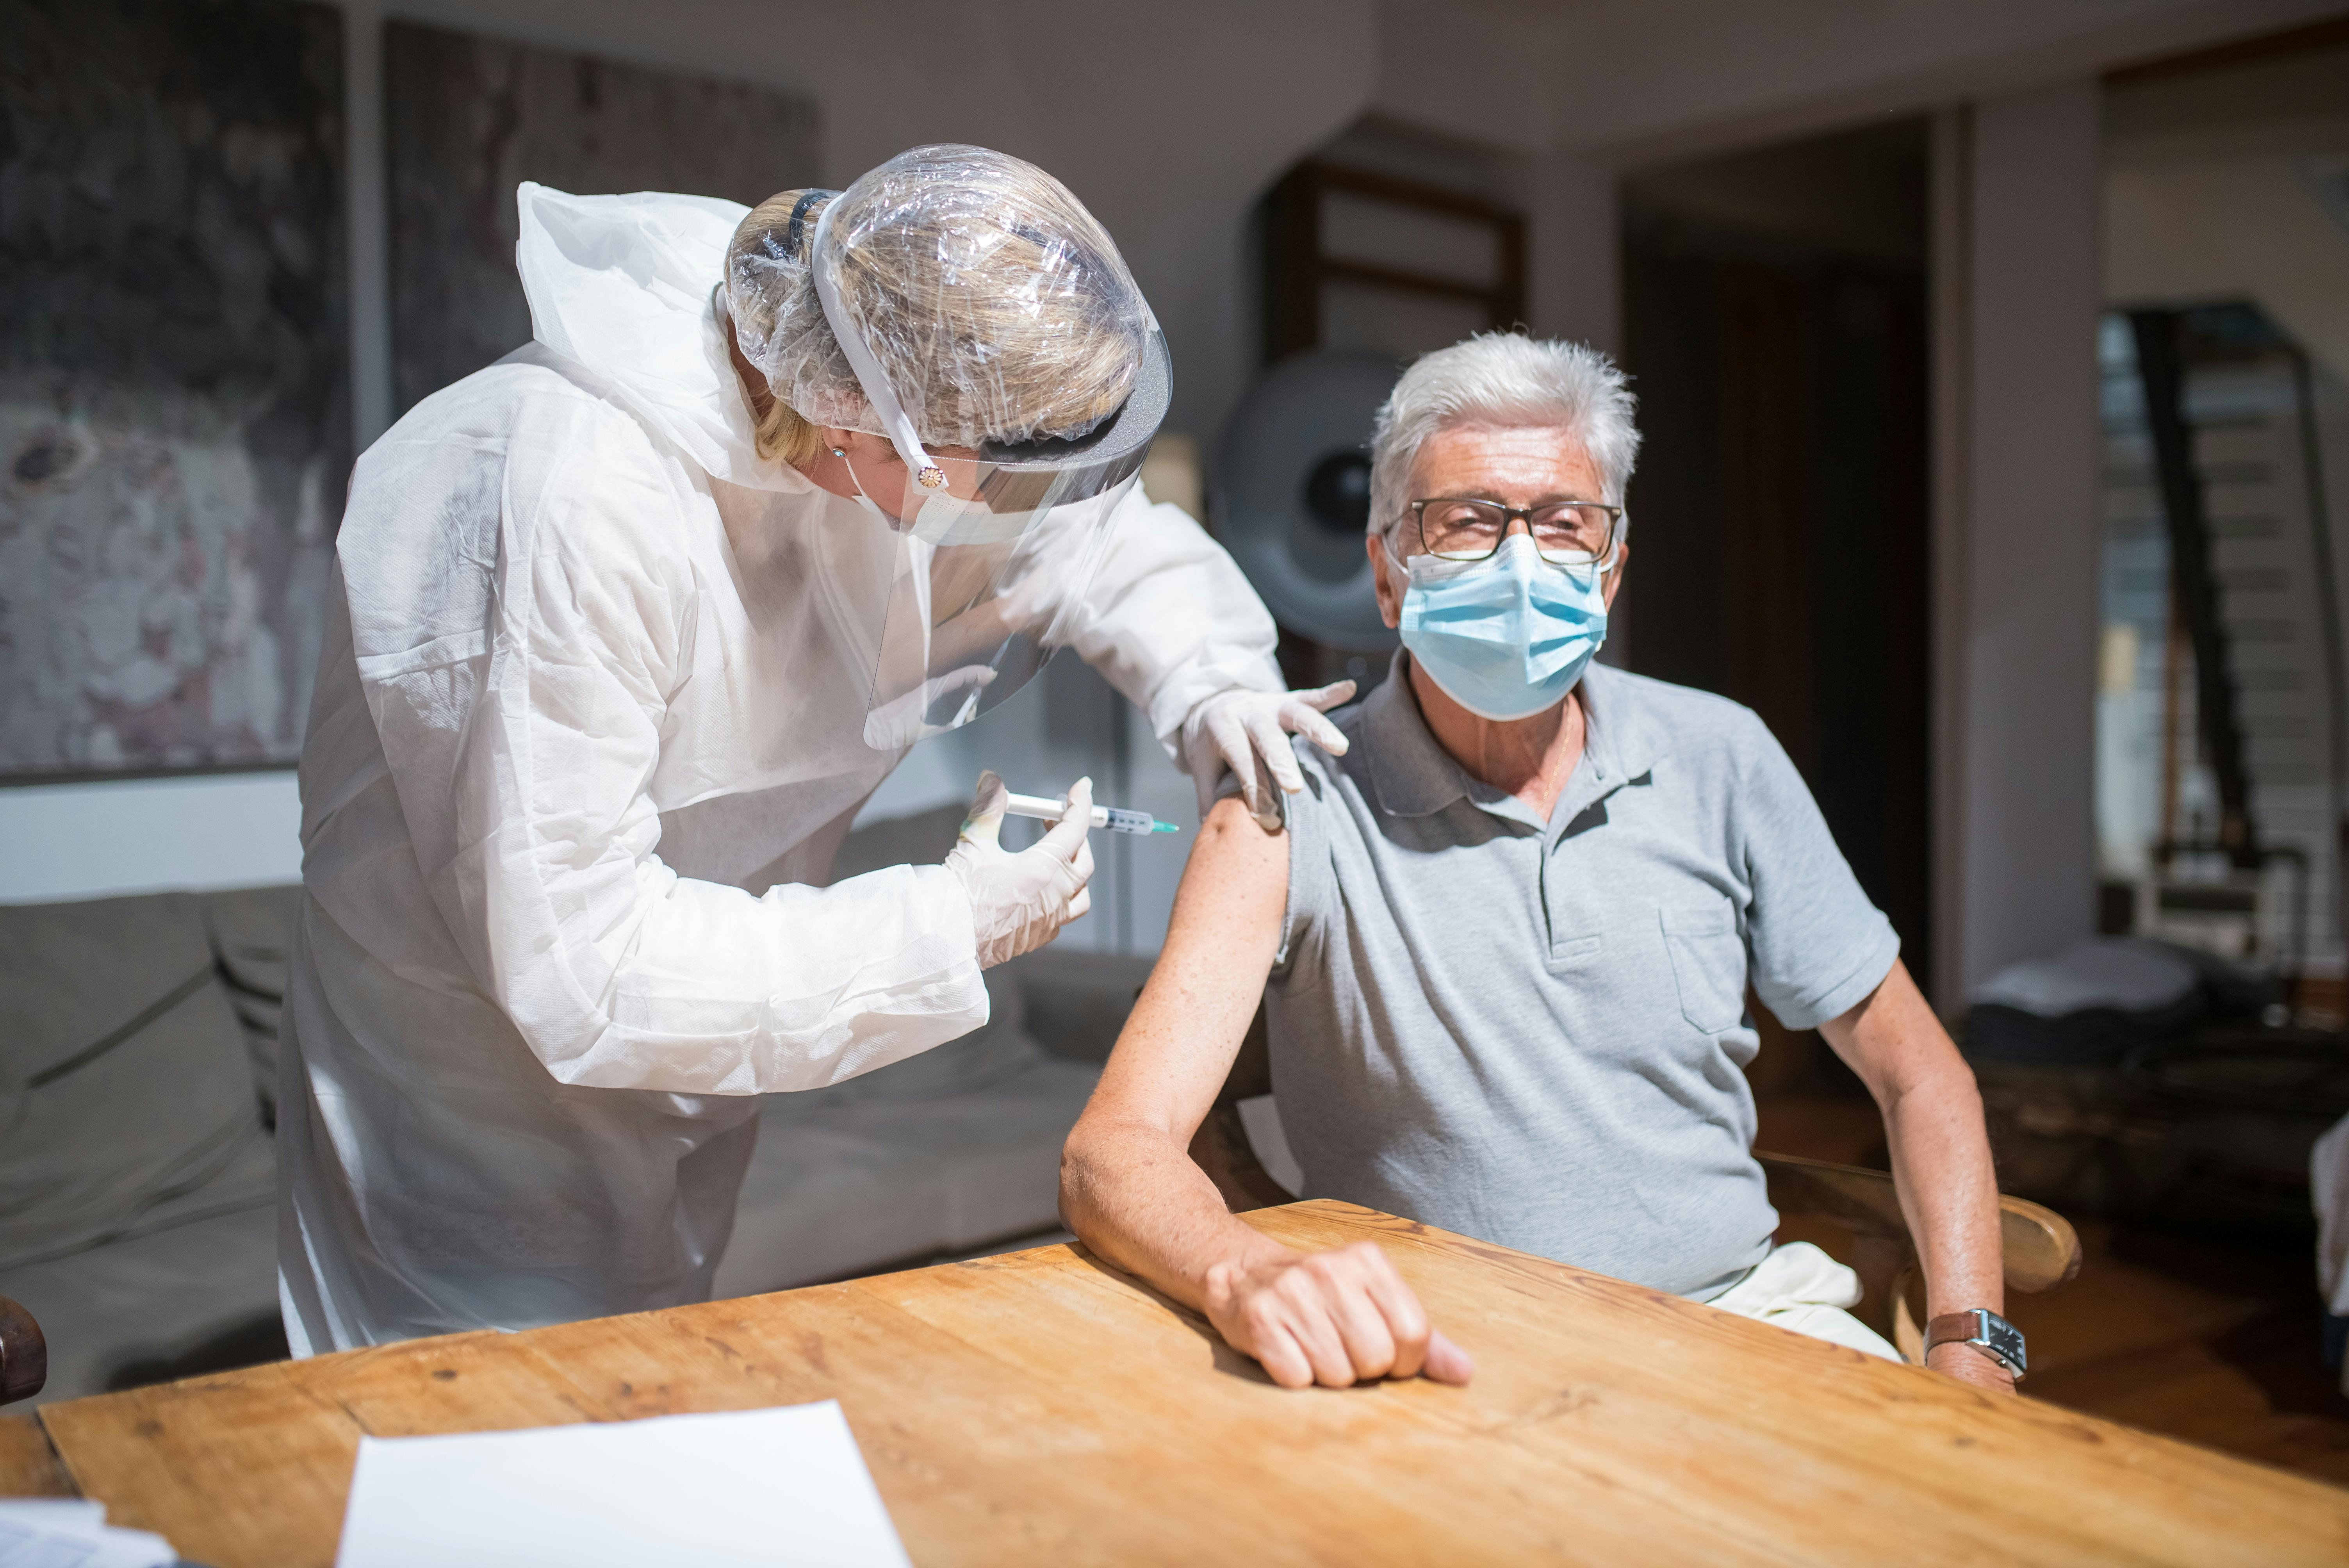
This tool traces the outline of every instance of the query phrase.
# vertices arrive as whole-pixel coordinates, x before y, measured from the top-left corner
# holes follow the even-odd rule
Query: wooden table
[[[1479,1370],[1465,1390],[1412,1381],[1344,1391],[1281,1391],[1193,1316],[1068,1245],[769,1295],[506,1335],[455,1335],[55,1405],[38,1413],[70,1486],[109,1503],[112,1522],[164,1532],[185,1555],[220,1568],[331,1563],[357,1439],[839,1399],[916,1563],[2309,1563],[2349,1562],[2349,1492],[2035,1402],[2000,1397],[1612,1280],[1347,1205],[1310,1202],[1247,1215],[1251,1224],[1302,1248],[1376,1237]],[[22,1417],[0,1439],[0,1491],[41,1491],[52,1456]]]

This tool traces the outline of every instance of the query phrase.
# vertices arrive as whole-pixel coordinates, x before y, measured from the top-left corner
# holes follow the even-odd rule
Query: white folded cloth
[[[1858,1304],[1863,1293],[1857,1274],[1811,1243],[1795,1243],[1777,1247],[1741,1280],[1708,1304],[1717,1308],[1895,1361],[1904,1361],[1899,1350],[1843,1309]]]

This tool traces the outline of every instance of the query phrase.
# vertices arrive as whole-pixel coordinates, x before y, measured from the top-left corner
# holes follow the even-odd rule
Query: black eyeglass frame
[[[1545,562],[1563,568],[1588,570],[1603,576],[1618,564],[1624,531],[1625,508],[1595,501],[1557,501],[1532,507],[1512,507],[1486,497],[1442,496],[1416,499],[1408,503],[1415,536],[1423,552],[1441,560],[1472,562],[1491,559],[1509,536],[1512,525],[1522,519],[1528,539],[1533,538],[1532,522],[1535,513],[1568,507],[1597,509],[1606,514],[1609,522],[1608,543],[1603,555],[1559,562],[1535,545]],[[1429,546],[1424,529],[1423,508],[1434,504],[1464,504],[1494,509],[1503,513],[1503,526],[1491,549],[1481,554],[1438,553]]]

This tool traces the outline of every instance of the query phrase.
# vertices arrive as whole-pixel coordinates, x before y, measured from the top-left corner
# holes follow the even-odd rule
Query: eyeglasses
[[[1624,508],[1585,500],[1552,503],[1532,508],[1515,508],[1496,501],[1467,498],[1429,498],[1411,501],[1410,508],[1422,552],[1444,560],[1475,562],[1495,554],[1514,521],[1523,519],[1536,548],[1544,560],[1555,565],[1610,570]]]

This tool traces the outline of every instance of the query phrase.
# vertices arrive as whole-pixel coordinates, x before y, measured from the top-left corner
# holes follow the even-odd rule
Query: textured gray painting
[[[316,645],[316,608],[349,459],[344,287],[340,15],[327,6],[255,0],[0,0],[0,779],[288,763],[295,757]]]
[[[391,21],[384,37],[391,214],[395,396],[400,410],[530,340],[531,319],[514,268],[515,188],[525,178],[577,194],[670,190],[753,203],[778,191],[814,182],[817,166],[816,121],[810,101],[765,88],[623,66],[591,57]]]

